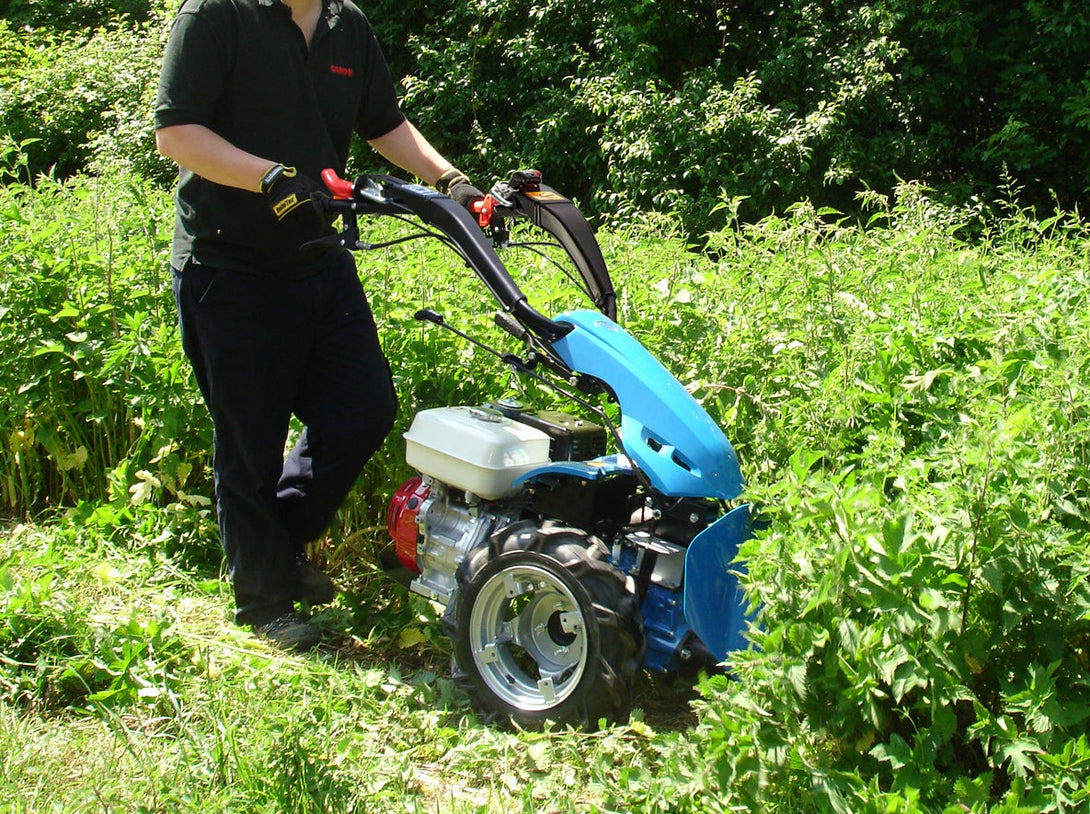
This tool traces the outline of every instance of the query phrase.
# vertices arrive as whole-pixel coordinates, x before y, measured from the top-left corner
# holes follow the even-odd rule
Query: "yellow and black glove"
[[[444,173],[435,184],[437,190],[446,195],[465,208],[469,210],[473,201],[483,199],[485,194],[475,187],[464,173],[456,169],[451,169]]]
[[[327,217],[322,206],[322,199],[327,196],[324,189],[313,179],[299,172],[293,167],[276,164],[266,172],[261,181],[261,189],[275,218],[282,223],[289,218],[300,224],[320,228],[325,226]]]

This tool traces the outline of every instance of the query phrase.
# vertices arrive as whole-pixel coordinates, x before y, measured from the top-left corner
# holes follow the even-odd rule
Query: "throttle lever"
[[[490,192],[482,198],[471,202],[470,205],[470,211],[477,216],[478,225],[483,229],[489,226],[493,218],[495,208],[497,201]]]
[[[339,177],[335,170],[328,168],[321,171],[321,177],[326,186],[336,199],[351,199],[353,194],[353,183]]]

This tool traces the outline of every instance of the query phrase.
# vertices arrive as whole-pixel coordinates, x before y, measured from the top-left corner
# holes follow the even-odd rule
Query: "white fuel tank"
[[[550,437],[540,430],[513,420],[489,408],[454,406],[421,411],[416,415],[410,428],[405,434],[407,463],[422,474],[430,476],[457,489],[471,492],[487,500],[497,499],[513,492],[513,482],[524,473],[549,461]]]

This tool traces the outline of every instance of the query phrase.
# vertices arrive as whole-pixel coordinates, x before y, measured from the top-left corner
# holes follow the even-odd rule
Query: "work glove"
[[[475,187],[461,171],[452,169],[444,173],[436,183],[436,188],[441,192],[447,195],[458,204],[471,211],[472,202],[485,198],[484,193]]]
[[[317,232],[325,228],[327,224],[327,216],[322,205],[322,200],[328,196],[323,188],[315,180],[304,174],[299,173],[295,168],[278,164],[269,169],[261,180],[261,189],[275,218],[282,223],[290,220],[294,223]]]

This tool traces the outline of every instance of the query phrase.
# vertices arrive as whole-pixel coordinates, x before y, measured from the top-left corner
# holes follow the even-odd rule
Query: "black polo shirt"
[[[278,0],[186,0],[173,24],[164,59],[155,110],[155,128],[184,124],[203,124],[240,149],[289,165],[316,179],[325,167],[344,172],[353,130],[366,140],[385,135],[403,122],[390,72],[363,12],[349,0],[328,0],[309,48],[286,7]],[[262,195],[215,184],[182,169],[176,194],[177,212],[172,265],[181,269],[189,258],[201,264],[268,273],[297,273],[323,261],[312,252],[299,252],[298,245],[318,235],[305,233],[296,223],[277,223]]]

